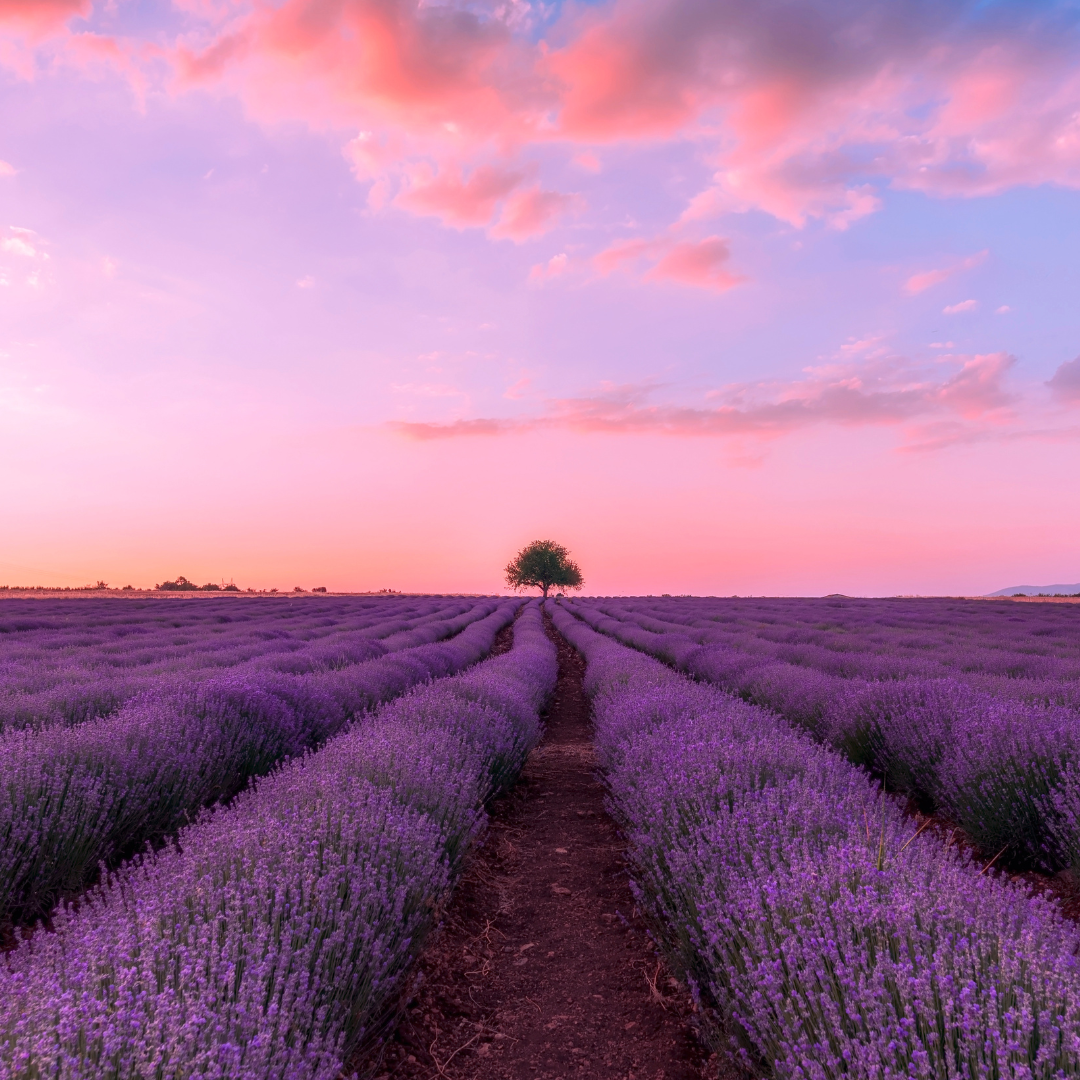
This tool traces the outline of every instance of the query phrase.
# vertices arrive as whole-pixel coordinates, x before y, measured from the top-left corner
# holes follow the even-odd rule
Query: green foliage
[[[161,584],[155,586],[155,589],[162,591],[196,591],[200,588],[181,574],[175,580],[162,582]]]
[[[221,591],[240,592],[239,588],[234,585],[223,586],[212,583],[208,583],[202,586],[198,586],[183,575],[179,575],[175,580],[162,582],[154,588],[160,591],[209,591],[214,592]]]
[[[582,588],[584,581],[580,568],[571,558],[566,548],[550,540],[539,540],[530,544],[519,552],[515,558],[506,568],[506,582],[514,589],[537,587],[541,589],[545,599],[551,586],[575,589]]]

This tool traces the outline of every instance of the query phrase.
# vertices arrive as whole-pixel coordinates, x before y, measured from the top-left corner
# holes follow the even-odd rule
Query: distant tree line
[[[33,591],[64,592],[85,592],[109,590],[108,584],[99,579],[95,584],[76,587],[67,586],[19,585],[0,585],[0,591]],[[132,589],[131,585],[123,587],[125,589]]]
[[[95,584],[75,587],[68,586],[20,585],[0,585],[0,592],[57,592],[74,593],[104,591],[136,591],[134,586],[127,584],[122,587],[111,587],[105,582],[99,579]],[[254,594],[257,590],[250,588],[244,590],[232,583],[225,585],[209,583],[200,586],[182,575],[178,575],[176,579],[155,584],[154,590],[168,592],[192,592],[197,591],[238,593],[243,592]],[[325,594],[329,591],[324,585],[310,589],[311,593]],[[292,592],[303,593],[307,591],[297,585]],[[261,590],[276,595],[279,589]],[[384,592],[394,592],[394,590],[380,590]]]
[[[161,591],[180,592],[206,591],[213,592],[232,592],[237,593],[244,591],[253,594],[258,591],[251,588],[242,590],[234,584],[220,585],[210,583],[199,586],[180,574],[175,580],[163,582],[154,586],[155,590]],[[327,588],[323,586],[311,588],[311,593],[327,594]],[[291,591],[295,594],[302,594],[306,591],[301,586],[297,586]],[[275,595],[279,593],[279,589],[273,588],[269,590],[258,590]]]
[[[234,584],[222,586],[210,583],[199,586],[180,574],[175,580],[163,582],[154,586],[155,590],[164,591],[212,591],[241,592],[240,588]]]

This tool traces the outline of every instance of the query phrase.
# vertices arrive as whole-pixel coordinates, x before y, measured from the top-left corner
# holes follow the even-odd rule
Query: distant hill
[[[1032,596],[1042,594],[1062,594],[1071,595],[1080,594],[1080,583],[1075,584],[1058,584],[1039,586],[1022,585],[1006,588],[986,595],[993,597],[998,597],[1018,595]]]

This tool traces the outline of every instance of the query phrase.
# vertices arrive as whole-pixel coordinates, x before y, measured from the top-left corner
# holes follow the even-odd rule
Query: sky
[[[1011,585],[1080,581],[1080,10],[1075,0],[610,0],[584,3],[513,0],[0,0],[0,584],[153,584],[176,575],[249,587],[498,592],[505,563],[530,540],[552,538],[572,550],[591,594],[980,594]]]

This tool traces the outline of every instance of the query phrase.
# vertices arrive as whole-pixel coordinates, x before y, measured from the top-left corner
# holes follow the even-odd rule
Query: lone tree
[[[580,568],[571,558],[566,548],[550,540],[537,540],[525,547],[506,568],[506,582],[514,589],[533,587],[541,588],[545,599],[551,585],[580,590],[584,581]]]

